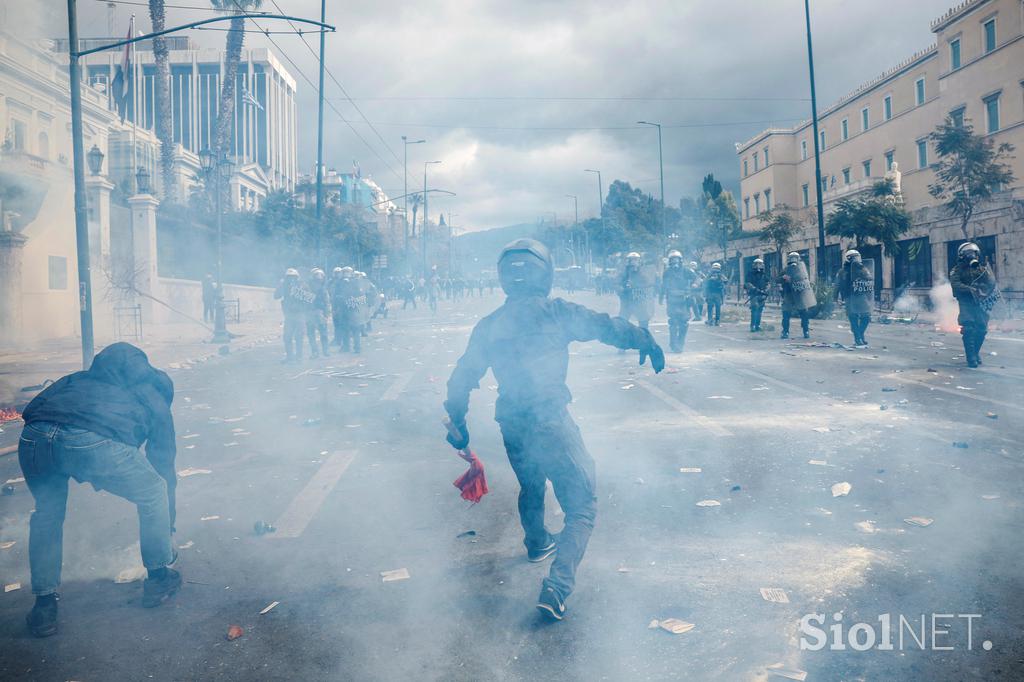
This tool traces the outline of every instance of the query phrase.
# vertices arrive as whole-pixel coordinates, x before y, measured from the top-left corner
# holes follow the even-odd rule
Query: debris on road
[[[22,477],[16,477],[18,478],[13,478],[5,480],[5,485],[20,483],[24,483],[26,478]]]
[[[812,430],[819,433],[828,433],[832,430],[828,427],[814,427]]]
[[[831,492],[833,497],[845,496],[849,494],[852,488],[851,484],[847,482],[840,482],[831,486]]]
[[[302,426],[311,426],[320,424],[322,420],[321,418],[308,418],[302,422]]]
[[[200,518],[201,521],[205,521],[218,520],[221,518],[219,515],[211,515],[207,516],[204,516]]]
[[[982,499],[987,500],[994,500],[999,498],[1000,496],[997,494],[986,494],[981,496]],[[4,548],[1,544],[0,548]]]
[[[380,572],[383,582],[390,582],[406,580],[411,577],[407,567],[398,569]]]
[[[921,527],[928,527],[933,523],[933,519],[925,517],[915,516],[904,519],[904,522],[910,525]]]
[[[265,615],[279,605],[280,601],[273,601],[263,609],[259,613],[258,615]]]
[[[272,525],[261,520],[259,520],[254,523],[254,532],[257,536],[261,536],[270,533],[276,532],[276,527]]]
[[[179,477],[183,478],[195,475],[204,474],[211,474],[212,470],[200,468],[189,467],[184,469],[177,472]]]
[[[644,482],[643,478],[639,477],[637,477],[634,482],[635,484],[642,485],[644,484]]]
[[[951,444],[954,448],[963,449],[968,449],[970,445],[966,442],[962,441],[955,441]]]
[[[244,635],[244,630],[240,626],[236,625],[231,625],[228,629],[226,635],[227,640],[231,641],[235,640],[239,638]]]
[[[991,412],[987,412],[986,414],[986,418],[994,420],[998,419],[998,414]]]
[[[21,589],[21,585],[19,581],[14,583],[6,584],[4,587],[4,592],[7,593]]]
[[[16,544],[16,541],[6,541],[4,542],[0,542],[0,550],[6,550],[10,548]]]
[[[652,620],[648,625],[648,629],[662,629],[672,634],[680,635],[688,632],[694,628],[695,624],[687,622],[674,618],[669,618],[661,620]]]
[[[617,570],[618,573],[627,573],[631,572],[631,569],[627,567],[619,567]]]
[[[732,400],[733,398],[732,396],[724,395],[713,395],[708,397],[709,400]]]
[[[223,447],[227,448],[229,447],[233,447],[238,445],[240,444],[236,441],[232,441],[224,444]]]
[[[875,526],[874,522],[869,520],[858,522],[854,525],[859,531],[867,534],[871,534],[876,533],[878,529]]]
[[[706,499],[696,503],[696,506],[703,507],[711,507],[720,506],[721,503],[717,500],[711,499]]]
[[[882,392],[897,392],[898,389],[894,387],[885,387],[881,388]]]
[[[736,492],[741,490],[741,486],[739,485],[735,485],[731,487],[730,491],[732,492]]]
[[[181,545],[178,546],[178,550],[179,549],[183,550],[188,549],[194,546],[194,541],[190,540],[185,543]]]
[[[827,466],[827,461],[825,460],[815,460],[813,459],[808,461],[808,464],[813,465],[823,466]]]
[[[455,538],[474,537],[478,534],[475,530],[469,530],[458,534]]]
[[[134,582],[145,579],[148,576],[147,569],[142,565],[132,567],[123,570],[115,577],[114,582],[118,584],[125,584]]]
[[[13,485],[8,484],[3,486],[2,491],[3,496],[10,496],[14,494],[15,490]]]
[[[807,672],[799,669],[786,667],[781,663],[777,663],[765,667],[769,674],[800,682],[804,682],[807,677]]]
[[[679,469],[680,473],[702,473],[702,469],[699,467],[682,467]]]
[[[788,597],[782,588],[765,588],[763,587],[758,590],[765,601],[776,603],[789,603],[789,599]]]

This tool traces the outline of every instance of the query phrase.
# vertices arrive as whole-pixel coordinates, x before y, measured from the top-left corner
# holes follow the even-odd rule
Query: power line
[[[546,131],[550,132],[565,131],[617,131],[648,130],[642,126],[631,125],[627,126],[492,126],[466,125],[411,123],[374,122],[375,126],[390,127],[427,128],[461,130],[518,131]],[[744,121],[701,123],[686,123],[663,125],[664,129],[679,129],[725,127],[751,125],[769,125],[774,123],[797,122],[804,120],[803,118],[778,118],[764,121]],[[358,124],[360,121],[351,121]]]
[[[651,97],[629,96],[588,96],[566,97],[542,96],[371,96],[354,98],[358,101],[560,101],[629,102],[633,101],[640,102],[808,102],[809,98],[785,97]]]

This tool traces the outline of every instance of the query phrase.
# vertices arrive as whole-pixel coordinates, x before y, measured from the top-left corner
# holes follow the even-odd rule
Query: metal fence
[[[137,304],[132,306],[120,306],[114,308],[114,314],[115,330],[118,340],[124,341],[129,339],[141,342],[143,337],[143,333],[141,304]]]

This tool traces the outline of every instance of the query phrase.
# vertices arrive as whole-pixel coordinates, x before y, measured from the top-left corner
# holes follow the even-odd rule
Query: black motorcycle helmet
[[[498,260],[498,274],[501,287],[509,297],[534,295],[539,296],[546,296],[551,292],[554,270],[551,255],[546,246],[536,240],[526,238],[513,241],[503,248]]]

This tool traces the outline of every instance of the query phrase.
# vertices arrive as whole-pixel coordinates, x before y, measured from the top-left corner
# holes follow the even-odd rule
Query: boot
[[[39,638],[51,636],[57,634],[57,617],[58,609],[57,605],[58,595],[54,594],[37,596],[36,601],[31,611],[26,617],[26,621],[31,634]]]

